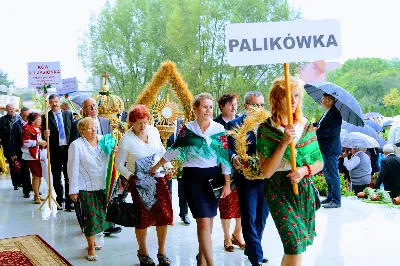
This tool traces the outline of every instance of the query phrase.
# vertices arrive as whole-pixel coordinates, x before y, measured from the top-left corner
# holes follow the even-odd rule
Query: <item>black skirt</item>
[[[209,184],[208,180],[215,177],[219,175],[221,170],[218,166],[210,168],[183,167],[182,183],[189,207],[195,219],[200,218],[212,218],[216,216],[218,207],[219,200],[215,198],[214,194]]]

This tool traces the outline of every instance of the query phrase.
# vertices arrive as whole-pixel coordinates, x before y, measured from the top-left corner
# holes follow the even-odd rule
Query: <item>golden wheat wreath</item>
[[[259,164],[259,157],[256,155],[250,157],[247,153],[249,141],[247,139],[247,132],[252,131],[256,128],[259,123],[263,122],[270,116],[268,112],[262,108],[254,108],[245,119],[243,125],[228,131],[228,135],[232,136],[235,141],[235,147],[237,155],[240,157],[243,166],[241,170],[240,170],[246,178],[250,180],[259,179],[265,179],[265,177],[261,174],[261,170]]]

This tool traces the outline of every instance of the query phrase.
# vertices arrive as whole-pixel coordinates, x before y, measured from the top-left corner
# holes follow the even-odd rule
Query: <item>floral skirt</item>
[[[222,219],[241,218],[240,208],[237,187],[235,186],[231,191],[231,192],[227,197],[223,198],[220,199],[219,203],[220,219]]]
[[[299,184],[299,194],[294,196],[291,181],[287,176],[289,172],[276,172],[271,178],[266,180],[265,187],[265,197],[275,224],[279,233],[284,249],[284,254],[294,255],[303,253],[307,246],[311,245],[316,235],[315,228],[315,197],[311,182],[308,178],[301,180]]]
[[[106,217],[107,203],[106,194],[105,190],[93,191],[87,191],[79,190],[79,196],[82,212],[83,224],[83,228],[85,236],[93,236],[104,231],[112,224],[106,221]]]
[[[133,186],[133,189],[131,191],[131,195],[133,195],[133,202],[137,205],[138,209],[139,217],[139,225],[136,226],[137,229],[145,229],[151,226],[156,226],[173,225],[173,217],[172,202],[170,197],[168,188],[166,178],[157,178],[156,191],[155,197],[156,201],[150,210],[146,209],[143,204],[136,190],[136,186]]]

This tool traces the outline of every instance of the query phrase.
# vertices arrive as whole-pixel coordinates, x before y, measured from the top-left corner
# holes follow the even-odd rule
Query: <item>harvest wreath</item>
[[[235,141],[235,146],[236,152],[239,157],[241,161],[242,165],[241,171],[246,178],[250,180],[259,179],[266,179],[261,173],[259,162],[259,158],[257,154],[253,156],[249,156],[247,153],[248,148],[247,145],[251,143],[247,139],[247,133],[256,129],[259,123],[263,122],[270,116],[268,112],[261,108],[254,108],[245,119],[242,125],[233,129],[228,131],[228,135],[230,135]],[[254,133],[257,135],[257,132]]]

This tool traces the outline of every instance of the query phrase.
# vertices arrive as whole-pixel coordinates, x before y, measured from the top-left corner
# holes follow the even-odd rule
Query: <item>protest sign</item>
[[[77,95],[78,93],[78,83],[76,77],[72,78],[64,79],[62,79],[62,88],[58,88],[57,90],[57,94],[60,96],[63,96],[67,94],[70,96]]]
[[[51,85],[52,88],[61,88],[61,75],[60,62],[59,61],[55,62],[32,62],[28,63],[28,87],[31,88],[43,87],[45,85]]]

